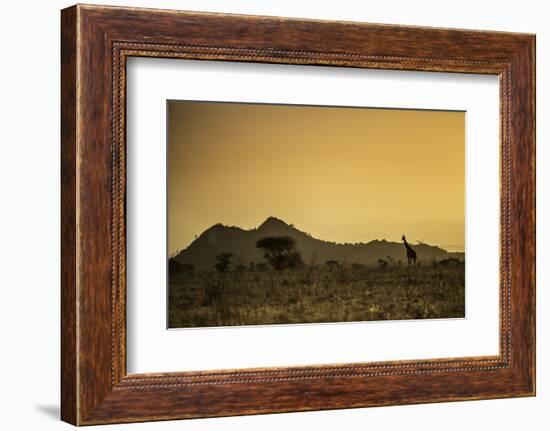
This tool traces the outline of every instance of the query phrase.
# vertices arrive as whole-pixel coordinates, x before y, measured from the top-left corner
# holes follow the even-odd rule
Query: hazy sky
[[[452,250],[463,251],[465,235],[465,112],[454,112],[219,103],[169,101],[168,106],[168,253],[185,248],[206,229],[217,223],[250,229],[258,226],[269,216],[275,216],[320,239],[338,242],[367,242],[374,239],[400,240],[403,233],[410,242],[422,241]]]

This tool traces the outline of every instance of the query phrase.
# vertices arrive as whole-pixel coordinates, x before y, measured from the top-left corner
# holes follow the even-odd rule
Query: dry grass
[[[258,272],[245,270],[236,270],[223,274],[213,271],[191,272],[180,271],[169,276],[169,328],[277,324],[444,318],[464,317],[465,310],[464,265],[448,266],[426,264],[418,267],[405,267],[393,266],[385,268],[363,267],[338,267],[330,269],[324,266],[306,267],[296,270]]]

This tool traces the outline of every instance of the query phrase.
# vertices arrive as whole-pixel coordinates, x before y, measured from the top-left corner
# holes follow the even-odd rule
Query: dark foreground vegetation
[[[211,270],[196,270],[190,265],[182,265],[170,260],[169,271],[169,328],[331,322],[447,318],[465,317],[465,282],[464,263],[456,259],[429,262],[425,261],[416,267],[380,259],[377,265],[343,264],[333,260],[322,264],[304,264],[299,261],[284,264],[233,264],[231,254],[219,255],[217,265]]]

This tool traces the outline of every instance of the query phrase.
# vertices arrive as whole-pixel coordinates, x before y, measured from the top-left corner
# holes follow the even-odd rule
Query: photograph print
[[[167,102],[167,214],[168,328],[186,328],[431,319],[465,318],[465,111],[455,111],[211,102],[171,100]]]

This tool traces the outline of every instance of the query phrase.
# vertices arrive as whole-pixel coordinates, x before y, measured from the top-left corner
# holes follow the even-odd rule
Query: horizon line
[[[339,242],[318,238],[305,231],[298,228],[292,223],[288,223],[284,220],[275,216],[268,216],[265,220],[256,226],[248,229],[238,226],[225,224],[221,222],[216,223],[205,229],[190,242],[187,246],[171,251],[167,253],[169,258],[173,257],[185,250],[209,230],[217,226],[228,228],[238,229],[247,232],[257,230],[270,219],[279,221],[288,227],[297,231],[315,240],[330,243],[336,245],[363,245],[375,242],[401,243],[401,240],[388,240],[385,238],[376,238],[366,241],[344,242]],[[461,250],[449,250],[444,246],[453,246],[453,248],[462,248],[456,244],[443,244],[439,245],[425,242],[421,240],[415,239],[412,241],[413,245],[424,245],[441,248],[443,250],[448,253],[465,253],[465,244]]]

